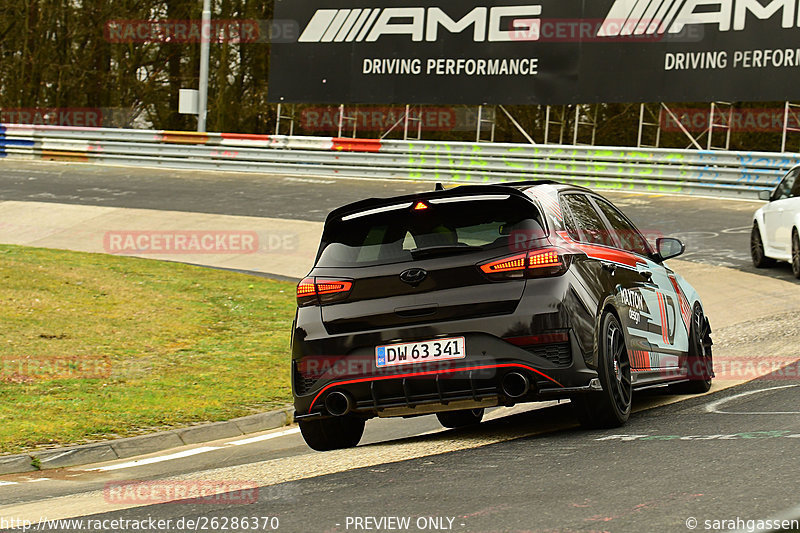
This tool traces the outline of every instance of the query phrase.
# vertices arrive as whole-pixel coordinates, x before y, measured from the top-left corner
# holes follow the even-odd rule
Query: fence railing
[[[800,162],[800,154],[789,153],[739,152],[581,146],[381,140],[322,137],[309,137],[42,126],[0,124],[0,157],[187,169],[258,172],[268,174],[406,179],[464,183],[484,183],[532,179],[552,179],[594,188],[750,198],[757,198],[758,191],[773,188],[786,170]]]

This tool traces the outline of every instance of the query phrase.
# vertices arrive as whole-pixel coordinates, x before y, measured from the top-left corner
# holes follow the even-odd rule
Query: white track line
[[[249,438],[231,442],[227,442],[226,445],[231,445],[238,446],[251,444],[289,435],[299,433],[301,429],[297,428],[293,428],[287,430]]]
[[[708,403],[705,407],[706,412],[720,414],[743,414],[748,415],[752,414],[765,415],[776,415],[791,414],[795,415],[800,414],[800,412],[737,412],[723,411],[719,410],[719,407],[731,401],[752,395],[770,391],[791,388],[800,386],[800,385],[786,385],[781,386],[744,392],[725,398]]]
[[[97,468],[90,469],[86,471],[111,471],[152,464],[187,457],[204,453],[223,448],[220,447],[202,447],[163,456],[146,459],[138,460]]]
[[[16,482],[0,481],[0,486],[14,485],[19,484]]]

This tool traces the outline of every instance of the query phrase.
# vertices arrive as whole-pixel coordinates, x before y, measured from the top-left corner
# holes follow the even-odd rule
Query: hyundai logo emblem
[[[419,268],[414,268],[403,271],[400,275],[400,279],[404,282],[413,286],[415,286],[420,283],[425,279],[427,275],[427,271],[423,269]]]

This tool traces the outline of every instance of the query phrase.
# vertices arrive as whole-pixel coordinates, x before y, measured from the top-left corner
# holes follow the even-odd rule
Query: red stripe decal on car
[[[661,318],[662,330],[662,337],[665,343],[669,344],[668,330],[668,326],[665,301],[663,294],[659,292],[657,292],[659,306]]]
[[[682,317],[688,332],[690,331],[691,321],[691,308],[687,298],[681,289],[674,275],[668,275],[669,278],[677,294],[680,304]]]
[[[329,384],[322,388],[312,401],[309,409],[309,413],[321,395],[329,389],[333,387],[350,384],[374,381],[382,381],[392,379],[399,379],[403,378],[455,373],[466,372],[474,370],[508,368],[520,368],[528,370],[542,376],[562,388],[565,388],[560,383],[537,369],[525,365],[514,363],[506,364],[486,365],[463,368],[432,371],[427,371],[368,378],[362,378],[342,381]]]
[[[631,370],[638,371],[646,371],[651,370],[650,359],[650,353],[647,351],[633,350],[629,352],[633,358],[634,362],[634,368]]]
[[[635,268],[640,261],[633,254],[623,251],[606,247],[580,243],[575,244],[591,258],[612,262],[633,268]]]
[[[631,268],[636,268],[638,264],[645,264],[643,260],[638,259],[635,255],[629,252],[605,246],[584,243],[573,240],[567,232],[560,231],[556,233],[570,244],[578,248],[589,257],[595,259],[614,263]]]

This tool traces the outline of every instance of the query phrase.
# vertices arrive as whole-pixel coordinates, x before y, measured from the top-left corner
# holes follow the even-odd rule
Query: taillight
[[[544,249],[546,250],[533,251],[528,254],[528,267],[531,269],[549,268],[556,267],[561,267],[563,264],[558,252],[554,249]]]
[[[332,303],[339,300],[345,299],[350,292],[353,284],[352,280],[338,279],[323,279],[317,278],[316,281],[317,292],[321,305]]]
[[[353,281],[348,279],[339,279],[307,277],[300,282],[297,287],[297,302],[299,307],[314,305],[322,305],[331,303],[346,298],[352,288]]]
[[[527,254],[523,253],[482,264],[479,268],[486,274],[493,274],[502,273],[509,277],[522,277],[526,268],[527,262]]]
[[[517,254],[477,265],[481,271],[491,279],[500,280],[560,276],[568,270],[571,253],[555,248],[545,248],[530,251],[524,254]]]
[[[317,292],[314,278],[309,277],[304,279],[298,284],[296,292],[297,302],[298,306],[300,307],[317,304],[318,303]]]

